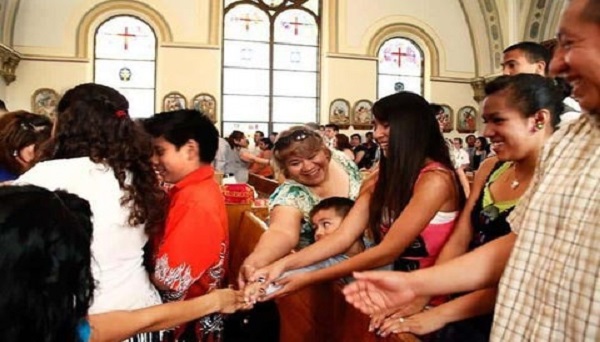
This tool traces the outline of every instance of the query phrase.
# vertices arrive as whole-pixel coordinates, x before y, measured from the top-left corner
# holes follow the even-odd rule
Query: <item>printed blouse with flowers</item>
[[[315,242],[314,233],[311,227],[309,215],[310,211],[321,199],[310,190],[310,188],[293,180],[288,179],[276,189],[269,199],[269,211],[279,205],[294,207],[302,213],[303,217],[301,225],[300,238],[296,249],[301,249]],[[362,176],[354,162],[350,160],[340,151],[332,150],[332,160],[340,164],[349,176],[349,181],[348,198],[355,200],[358,196],[362,180]]]
[[[202,166],[185,177],[173,186],[169,192],[171,200],[164,233],[157,243],[154,275],[155,283],[161,291],[165,302],[175,301],[198,297],[223,286],[229,250],[227,215],[223,196],[214,178],[214,172],[211,166]],[[177,328],[167,340],[187,340],[218,341],[222,339],[223,321],[221,315],[210,315]]]

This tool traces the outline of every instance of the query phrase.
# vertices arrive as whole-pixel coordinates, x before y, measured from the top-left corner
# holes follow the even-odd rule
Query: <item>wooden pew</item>
[[[276,180],[266,178],[262,176],[256,174],[250,173],[249,175],[248,184],[254,187],[258,194],[260,198],[268,198],[275,190],[280,184]]]
[[[250,211],[250,206],[246,204],[245,209],[240,216],[237,227],[233,227],[234,222],[230,221],[230,258],[229,262],[230,278],[230,284],[235,284],[240,267],[247,256],[253,251],[261,236],[268,227],[264,221],[263,221]],[[236,217],[236,211],[243,210],[244,208],[240,207],[233,207],[231,211],[232,216]],[[230,212],[228,207],[228,213]]]
[[[333,301],[334,315],[338,326],[343,327],[334,331],[333,341],[355,341],[374,342],[378,341],[397,342],[418,342],[419,340],[416,336],[407,333],[395,335],[391,335],[385,338],[379,337],[374,333],[368,331],[370,320],[369,316],[364,314],[345,301],[345,297],[341,291],[342,287],[338,283],[330,282]]]
[[[280,314],[280,341],[291,342],[316,341],[331,342],[359,341],[372,342],[378,341],[395,342],[419,342],[418,338],[411,334],[392,335],[385,338],[379,337],[368,330],[370,319],[345,301],[340,285],[334,282],[328,282],[311,286],[288,296],[276,299],[277,306]]]
[[[280,331],[279,340],[283,342],[318,342],[373,341],[408,342],[419,341],[415,337],[409,334],[401,335],[394,335],[387,338],[380,338],[368,331],[369,317],[361,313],[345,301],[341,288],[336,282],[327,282],[308,287],[293,294],[275,300],[280,318]],[[230,283],[235,284],[238,272],[245,258],[251,253],[258,242],[262,234],[269,227],[253,213],[249,205],[241,206],[228,205],[227,208],[230,219]]]

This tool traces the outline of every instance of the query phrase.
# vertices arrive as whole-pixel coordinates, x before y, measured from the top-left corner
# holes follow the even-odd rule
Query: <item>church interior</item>
[[[237,162],[263,165],[242,176],[215,167],[217,180],[225,200],[229,246],[226,285],[239,286],[237,275],[244,273],[254,252],[270,229],[269,221],[286,180],[300,177],[271,155],[263,154],[266,149],[281,150],[311,139],[312,131],[299,130],[270,143],[261,139],[309,122],[326,133],[332,123],[347,140],[358,134],[358,143],[375,130],[372,108],[379,100],[406,90],[440,106],[442,140],[451,145],[460,137],[472,149],[455,181],[460,182],[456,202],[464,201],[470,186],[478,195],[481,186],[473,185],[475,168],[471,168],[476,136],[484,135],[481,101],[486,97],[484,86],[502,74],[504,49],[523,41],[553,44],[561,15],[569,0],[168,0],[0,0],[0,97],[10,112],[22,110],[55,119],[62,96],[78,84],[95,82],[118,90],[130,102],[128,111],[116,110],[117,117],[129,116],[135,122],[160,116],[155,114],[193,108],[204,113],[237,154]],[[371,319],[346,302],[337,282],[321,282],[254,308],[250,313],[236,313],[225,324],[225,341],[420,341],[418,334],[402,333],[380,336],[370,332]],[[372,185],[373,166],[387,153],[385,138],[375,144],[372,136],[365,143],[373,142],[372,162],[341,177],[339,183],[356,198],[360,190]],[[517,177],[517,166],[505,165],[503,179],[521,197],[534,171]],[[177,192],[180,181],[166,171],[155,170],[163,188]],[[298,212],[287,211],[277,217],[291,217],[310,227],[313,210]],[[446,211],[459,213],[453,198],[443,204]],[[377,211],[381,228],[390,211]],[[315,206],[320,195],[299,199]],[[270,174],[261,175],[264,164],[274,166]],[[244,148],[254,149],[259,157],[244,155]],[[324,190],[317,185],[310,189],[328,194],[341,192]],[[327,164],[339,157],[328,154]],[[240,130],[246,137],[233,136]],[[256,140],[256,131],[264,133]]]
[[[294,9],[298,1],[263,1],[265,9],[246,8],[238,1],[201,0],[161,1],[81,1],[3,0],[0,4],[0,45],[3,81],[0,85],[0,96],[10,108],[33,110],[34,92],[47,89],[59,96],[72,86],[84,82],[103,82],[152,100],[129,102],[142,102],[137,116],[145,117],[163,110],[169,93],[189,106],[205,95],[215,103],[214,115],[217,126],[225,135],[235,127],[242,130],[280,131],[288,123],[316,122],[326,124],[333,113],[332,107],[337,103],[349,111],[361,100],[373,101],[393,91],[393,84],[406,84],[406,89],[418,92],[431,102],[447,105],[453,116],[445,135],[450,137],[465,135],[457,130],[458,111],[478,107],[483,82],[499,74],[502,52],[505,47],[520,41],[544,41],[554,37],[559,14],[566,1],[522,0],[431,0],[423,1],[311,0]],[[282,50],[272,51],[274,61],[269,61],[269,50],[248,48],[234,43],[262,29],[264,36],[254,41],[274,42],[279,38],[269,37],[269,20],[287,8],[293,11],[272,25],[284,34]],[[268,69],[292,70],[296,67],[309,73],[292,78],[284,72],[268,75]],[[235,95],[259,95],[271,100],[247,99],[237,106]],[[115,51],[102,53],[102,39],[107,39]],[[132,73],[129,80],[119,80],[119,71]],[[300,36],[297,51],[288,45]],[[132,18],[131,22],[113,22],[118,17]],[[232,72],[236,67],[247,71],[239,76]],[[351,132],[356,128],[342,119],[343,124]],[[131,50],[148,49],[143,57]],[[294,88],[293,83],[303,84],[302,89]],[[413,56],[405,56],[407,47]],[[112,21],[113,27],[102,26]],[[406,39],[394,43],[395,38]],[[406,82],[396,82],[404,77]]]

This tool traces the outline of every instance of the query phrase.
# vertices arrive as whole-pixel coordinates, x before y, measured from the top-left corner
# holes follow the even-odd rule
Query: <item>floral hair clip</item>
[[[127,112],[124,110],[117,110],[115,113],[116,117],[118,118],[122,118],[127,116]]]

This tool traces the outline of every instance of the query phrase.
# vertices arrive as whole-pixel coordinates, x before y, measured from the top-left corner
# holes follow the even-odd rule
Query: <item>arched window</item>
[[[378,51],[378,99],[394,93],[404,90],[423,95],[423,84],[424,64],[423,53],[420,47],[411,40],[404,38],[397,37],[386,40],[380,47]]]
[[[118,90],[128,99],[130,107],[129,113],[133,117],[149,117],[155,113],[156,36],[151,27],[143,21],[135,17],[123,15],[110,18],[98,27],[95,36],[94,82],[112,87]]]
[[[266,132],[279,132],[292,125],[318,121],[319,101],[319,53],[320,31],[320,0],[224,0],[224,9],[222,105],[222,133],[227,134],[233,130],[241,130],[248,134],[256,130]]]

